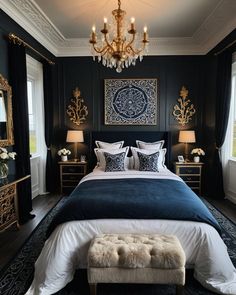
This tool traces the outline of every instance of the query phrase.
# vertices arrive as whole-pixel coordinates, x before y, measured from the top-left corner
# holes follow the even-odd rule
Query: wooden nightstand
[[[85,176],[87,172],[87,162],[83,162],[67,161],[64,162],[60,161],[58,163],[60,167],[60,183],[61,193],[70,193],[74,189],[81,179],[81,178]]]
[[[174,163],[175,167],[175,173],[182,178],[189,187],[195,192],[199,194],[201,194],[201,179],[202,169],[203,163],[199,162],[200,163],[190,162],[185,162],[183,163],[177,162]]]

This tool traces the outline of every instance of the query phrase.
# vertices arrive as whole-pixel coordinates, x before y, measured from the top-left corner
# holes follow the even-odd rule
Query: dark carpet
[[[55,214],[62,205],[65,199],[62,199],[48,214],[37,227],[16,255],[6,267],[0,272],[0,295],[21,295],[25,293],[29,286],[33,278],[34,264],[43,246],[45,239],[45,235],[47,227]],[[147,285],[142,284],[138,285],[130,284],[98,284],[98,295],[155,295],[171,295],[175,294],[175,286]],[[222,237],[226,245],[227,245],[229,254],[235,266],[236,266],[236,225],[230,221],[220,212],[206,201],[203,200],[209,209],[218,221],[222,228]],[[64,289],[56,293],[58,295],[88,295],[89,291],[86,276],[86,271],[81,270],[76,272],[74,280],[67,285]],[[185,295],[210,295],[215,294],[203,288],[193,277],[193,271],[187,271],[185,291]]]

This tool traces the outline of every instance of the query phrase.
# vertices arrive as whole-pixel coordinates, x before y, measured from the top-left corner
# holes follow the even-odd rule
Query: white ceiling
[[[154,55],[183,54],[205,54],[211,49],[236,27],[236,0],[121,0],[121,8],[126,11],[126,19],[128,23],[131,17],[135,17],[137,29],[141,30],[144,25],[147,25],[150,39],[150,54]],[[103,25],[103,19],[105,16],[111,21],[111,11],[117,8],[117,0],[69,0],[65,1],[59,0],[0,0],[0,7],[30,33],[41,43],[53,53],[57,56],[86,55],[90,55],[90,51],[88,41],[92,25],[96,25],[98,31]]]

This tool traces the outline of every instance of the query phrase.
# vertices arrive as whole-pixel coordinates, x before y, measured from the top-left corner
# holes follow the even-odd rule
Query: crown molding
[[[57,49],[59,44],[63,43],[64,39],[63,37],[38,6],[34,1],[28,0],[0,0],[0,8],[7,14],[32,36],[47,49],[56,56],[57,54]]]
[[[34,0],[0,0],[0,8],[13,19],[40,43],[53,54],[58,57],[79,56],[90,56],[90,45],[87,38],[73,39],[66,39],[35,2]],[[184,38],[150,38],[149,51],[148,55],[203,55],[210,51],[214,47],[236,27],[236,18],[232,14],[235,10],[236,5],[233,3],[226,0],[222,0],[215,9],[198,29],[192,37]]]

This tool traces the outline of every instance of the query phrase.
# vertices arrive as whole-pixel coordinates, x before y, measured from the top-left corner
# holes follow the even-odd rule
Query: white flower
[[[65,148],[64,148],[60,150],[59,150],[57,154],[60,156],[64,155],[62,156],[64,156],[72,154],[71,153],[71,151]]]
[[[16,152],[9,152],[8,154],[9,158],[13,159],[14,160],[15,160]]]
[[[0,158],[4,160],[9,159],[9,157],[7,153],[3,152],[0,154]]]
[[[7,149],[2,147],[0,147],[0,152],[7,153]]]
[[[196,148],[192,150],[191,153],[191,154],[201,156],[199,155],[203,155],[204,157],[205,153],[201,148]]]
[[[15,160],[16,153],[14,152],[8,152],[6,148],[0,147],[0,162],[6,163],[4,162],[6,162],[10,159]]]

